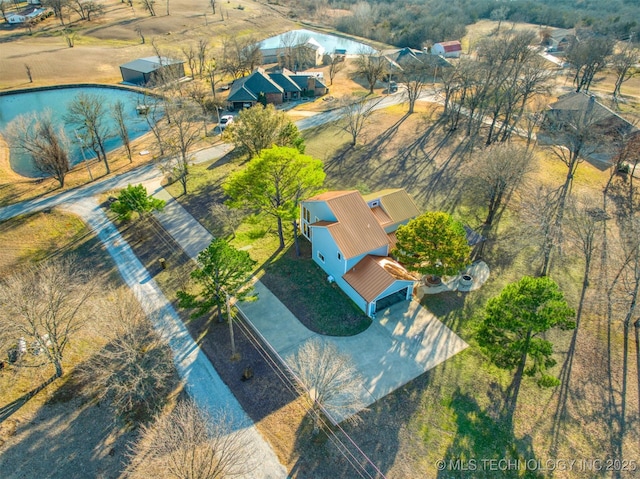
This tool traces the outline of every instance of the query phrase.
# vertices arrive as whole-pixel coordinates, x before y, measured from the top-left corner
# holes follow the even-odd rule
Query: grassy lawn
[[[326,281],[326,275],[310,258],[310,244],[301,238],[302,257],[295,258],[291,225],[285,224],[285,236],[288,247],[279,252],[275,219],[249,215],[243,221],[229,240],[236,248],[247,250],[257,264],[256,271],[266,286],[312,331],[329,335],[351,335],[359,333],[368,327],[370,321],[337,286]],[[225,179],[244,165],[245,159],[232,154],[214,163],[194,165],[189,172],[188,195],[184,196],[180,185],[176,183],[167,186],[168,191],[204,226],[216,237],[222,232],[220,225],[215,222],[210,212],[212,206],[224,200],[222,185]]]
[[[109,407],[100,407],[83,396],[74,380],[74,369],[105,344],[104,334],[105,330],[99,316],[91,315],[81,330],[72,337],[63,360],[65,375],[42,388],[54,373],[51,366],[37,366],[40,358],[27,356],[23,367],[7,364],[0,371],[0,468],[5,478],[30,477],[77,477],[78,470],[92,477],[118,477],[127,463],[127,443],[135,437],[133,432],[115,420]],[[81,265],[92,273],[92,280],[101,285],[100,290],[122,287],[122,281],[100,242],[77,216],[53,210],[7,220],[0,224],[0,273],[3,277],[15,273],[16,269],[36,261],[71,255],[77,258]],[[47,457],[48,461],[24,461],[30,456]],[[50,467],[52,461],[56,464],[54,472]]]
[[[287,250],[265,266],[264,274],[260,279],[306,327],[317,333],[334,336],[348,336],[360,333],[370,325],[371,321],[340,289],[335,283],[329,284],[326,278],[326,274],[311,258],[311,244],[301,236],[300,241],[301,256],[296,258],[294,246],[289,246]]]

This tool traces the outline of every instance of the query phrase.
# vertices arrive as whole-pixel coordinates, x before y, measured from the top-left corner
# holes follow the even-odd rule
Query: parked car
[[[220,118],[220,122],[219,127],[221,131],[225,131],[224,130],[228,125],[233,123],[235,118],[231,115],[224,115]]]

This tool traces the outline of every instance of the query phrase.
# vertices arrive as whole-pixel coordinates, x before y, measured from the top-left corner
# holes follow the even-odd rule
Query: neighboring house
[[[440,42],[434,44],[431,49],[431,53],[435,55],[439,55],[445,58],[459,58],[462,51],[462,47],[460,41],[454,41]]]
[[[542,127],[548,130],[555,123],[563,121],[575,121],[583,117],[588,123],[593,131],[612,138],[616,135],[621,134],[625,134],[637,130],[635,126],[615,112],[597,101],[594,95],[583,92],[572,92],[567,94],[560,96],[556,102],[549,105],[545,117]]]
[[[145,85],[153,82],[160,73],[169,73],[171,78],[182,78],[185,76],[184,65],[184,61],[164,57],[152,56],[138,59],[120,66],[123,82],[138,85]]]
[[[404,48],[389,50],[385,50],[381,52],[382,57],[388,62],[388,71],[392,76],[396,73],[402,72],[406,66],[412,63],[420,63],[431,64],[431,66],[437,70],[439,68],[446,68],[452,65],[443,57],[435,54],[431,55],[423,51],[406,47]]]
[[[401,265],[389,256],[396,243],[395,232],[398,227],[421,213],[404,189],[389,189],[363,196],[357,191],[334,191],[321,194],[301,202],[301,229],[304,236],[312,243],[312,258],[328,275],[328,281],[334,281],[368,316],[373,317],[376,312],[400,301],[411,299],[415,278]]]
[[[557,101],[549,106],[542,124],[540,136],[548,135],[552,138],[564,124],[579,124],[583,121],[594,134],[594,141],[586,144],[591,152],[590,157],[609,162],[612,152],[610,148],[611,142],[638,130],[635,126],[615,112],[598,102],[593,95],[582,92],[572,92],[559,97]]]
[[[264,69],[258,67],[252,74],[234,81],[227,99],[228,109],[235,110],[253,107],[259,100],[261,95],[264,95],[267,103],[278,105],[286,101],[297,100],[304,96],[320,96],[326,94],[328,89],[321,79],[312,73],[301,74],[303,73],[294,74],[286,69],[278,73],[266,73]]]
[[[324,47],[317,41],[313,38],[302,35],[292,35],[292,38],[286,40],[287,45],[283,44],[276,47],[264,48],[260,49],[264,64],[273,63],[277,63],[281,65],[288,65],[292,68],[301,69],[318,66],[322,65],[326,51]]]
[[[551,30],[545,30],[542,36],[541,45],[545,47],[548,52],[562,52],[566,50],[571,43],[576,37],[575,31],[570,29],[555,29]]]
[[[276,105],[283,103],[284,99],[284,89],[270,78],[262,68],[257,68],[254,72],[247,76],[234,81],[227,100],[229,110],[237,110],[251,107],[257,103],[261,94],[265,96],[267,102]]]
[[[20,24],[28,22],[28,21],[42,17],[47,13],[47,9],[41,8],[30,7],[18,13],[7,14],[6,19],[8,23],[13,24]]]

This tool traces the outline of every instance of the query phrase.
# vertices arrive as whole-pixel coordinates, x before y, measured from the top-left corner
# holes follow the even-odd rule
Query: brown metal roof
[[[380,197],[381,204],[384,210],[394,223],[398,223],[418,216],[420,212],[413,200],[403,188],[390,192]]]
[[[311,224],[310,226],[318,226],[325,227],[337,223],[334,221],[326,221],[322,220]]]
[[[385,189],[363,196],[364,200],[368,202],[379,199],[382,208],[386,214],[390,219],[390,223],[399,223],[418,216],[420,212],[413,200],[404,189]],[[380,223],[384,226],[387,224]]]
[[[382,208],[378,206],[378,207],[371,208],[371,210],[379,224],[383,227],[393,222],[392,220],[385,212]]]
[[[340,191],[328,191],[309,198],[304,201],[325,201],[354,193],[354,190],[344,191],[338,190]]]
[[[412,281],[416,280],[398,263],[389,257],[384,257],[367,255],[345,274],[342,278],[348,283],[368,302],[375,300],[380,294],[397,280],[407,280]]]
[[[389,247],[389,251],[390,251],[396,247],[397,241],[395,231],[387,234],[387,238],[388,236],[390,246]]]
[[[370,252],[381,247],[388,247],[388,239],[386,233],[378,223],[375,216],[367,205],[358,191],[336,192],[332,195],[325,193],[314,198],[311,200],[325,200],[338,221],[326,227],[346,259]]]

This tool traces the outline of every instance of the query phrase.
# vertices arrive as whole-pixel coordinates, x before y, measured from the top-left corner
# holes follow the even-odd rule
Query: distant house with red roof
[[[460,41],[449,41],[436,43],[432,46],[431,51],[432,54],[442,56],[446,58],[459,58],[462,51],[462,47]]]
[[[333,281],[369,316],[397,302],[411,299],[415,278],[399,263],[388,255],[395,245],[395,232],[397,228],[420,214],[416,205],[404,189],[389,189],[363,196],[357,191],[335,191],[323,193],[301,202],[301,229],[304,236],[312,243],[312,258],[328,275],[329,281]]]

